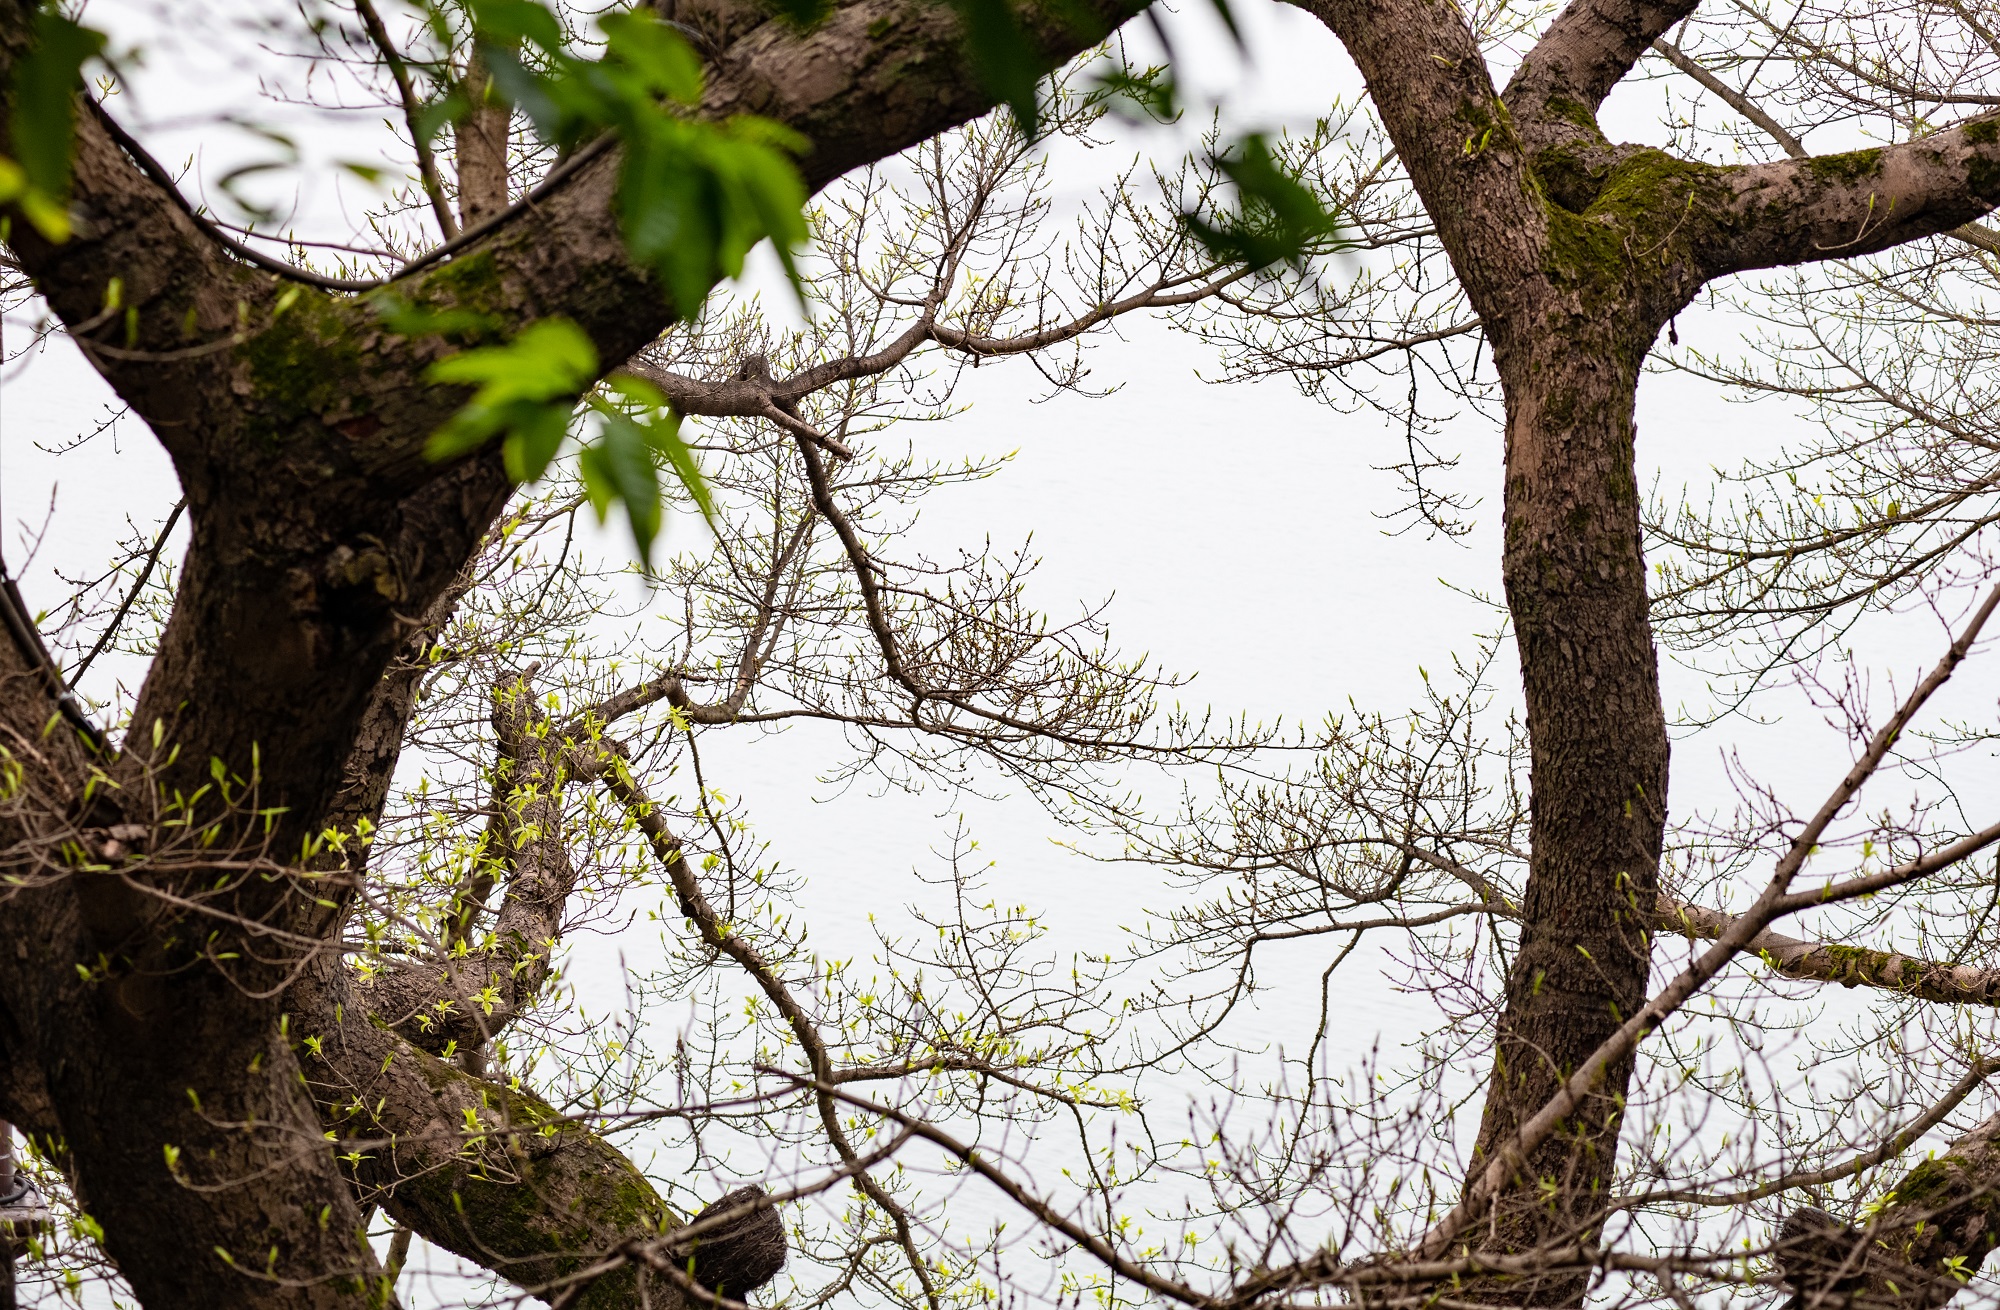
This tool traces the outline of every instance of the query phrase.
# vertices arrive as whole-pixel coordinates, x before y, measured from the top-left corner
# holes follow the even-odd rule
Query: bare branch
[[[406,65],[371,0],[352,0],[369,37],[386,64],[396,85],[405,121],[415,152],[422,186],[444,239],[450,241],[459,235],[459,225],[454,219],[427,135],[419,129],[421,108]]]

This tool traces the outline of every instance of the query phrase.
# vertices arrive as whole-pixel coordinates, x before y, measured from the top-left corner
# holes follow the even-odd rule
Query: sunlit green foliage
[[[501,97],[525,112],[543,139],[567,151],[604,132],[615,133],[624,152],[617,201],[624,236],[634,256],[657,273],[680,313],[692,313],[718,281],[741,274],[749,249],[768,237],[788,270],[807,235],[803,209],[807,191],[792,160],[808,143],[780,124],[745,115],[714,124],[685,116],[702,96],[702,62],[679,33],[645,9],[607,14],[597,21],[605,41],[601,59],[583,59],[570,50],[556,16],[534,0],[472,0],[476,40]]]
[[[500,436],[507,473],[518,483],[540,481],[566,438],[578,402],[600,373],[599,355],[587,335],[571,320],[558,316],[537,321],[506,344],[476,348],[442,359],[428,370],[429,381],[475,386],[473,398],[433,435],[426,452],[432,459],[449,459],[471,452]],[[614,503],[623,505],[640,554],[648,560],[661,523],[661,461],[679,478],[705,516],[712,516],[712,501],[690,451],[679,435],[679,420],[656,389],[637,378],[614,378],[587,402],[599,430],[597,440],[581,449],[578,466],[591,502],[601,521]]]

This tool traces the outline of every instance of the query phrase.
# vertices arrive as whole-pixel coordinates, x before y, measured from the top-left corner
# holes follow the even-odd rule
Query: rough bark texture
[[[1647,47],[1694,7],[1686,0],[1574,0],[1546,30],[1503,97],[1494,90],[1476,42],[1455,8],[1404,0],[1302,0],[1347,46],[1485,330],[1507,402],[1503,576],[1520,654],[1531,744],[1532,846],[1517,957],[1509,977],[1476,1154],[1490,1159],[1644,1000],[1666,800],[1668,749],[1650,631],[1638,515],[1633,418],[1638,371],[1659,329],[1711,278],[1738,269],[1856,254],[1957,225],[2000,200],[2000,152],[1990,118],[1882,152],[1735,169],[1688,163],[1651,148],[1611,144],[1596,126],[1596,108]],[[1596,1095],[1535,1151],[1481,1233],[1504,1250],[1587,1239],[1607,1194],[1632,1059],[1609,1068]],[[1565,1276],[1483,1282],[1481,1297],[1530,1304],[1575,1303],[1586,1280]]]
[[[690,1273],[702,1287],[740,1300],[775,1277],[785,1264],[787,1247],[782,1222],[775,1207],[756,1205],[767,1197],[763,1188],[752,1185],[733,1190],[694,1216],[693,1223],[745,1209],[749,1211],[708,1236],[692,1239]]]
[[[1532,855],[1522,923],[1477,1150],[1487,1156],[1645,1001],[1648,961],[1647,913],[1657,896],[1657,868],[1665,811],[1668,750],[1648,621],[1633,458],[1632,401],[1639,351],[1604,343],[1572,354],[1577,341],[1550,336],[1506,369],[1520,382],[1509,390],[1504,578],[1521,658],[1532,750]],[[1597,1209],[1613,1166],[1624,1088],[1633,1066],[1629,1057],[1606,1074],[1603,1096],[1581,1108],[1570,1126],[1532,1155],[1517,1217],[1519,1242],[1579,1236],[1572,1227]],[[1554,1206],[1540,1190],[1554,1183]]]
[[[1947,1004],[2000,1005],[2000,970],[1928,960],[1895,952],[1836,943],[1805,941],[1768,929],[1756,935],[1745,949],[1781,975],[1807,981],[1836,983],[1847,988],[1863,986],[1892,991],[1914,998]],[[1653,929],[1698,940],[1716,940],[1736,921],[1734,916],[1711,909],[1684,904],[1662,897],[1655,908]]]
[[[669,1231],[675,1218],[649,1182],[616,1149],[531,1094],[482,1079],[405,1041],[368,1013],[339,969],[320,966],[293,988],[304,1077],[349,1162],[348,1173],[363,1194],[416,1233],[532,1291],[544,1290],[624,1241]],[[595,1308],[636,1304],[637,1275],[631,1268],[596,1281],[576,1304]],[[680,1302],[671,1288],[650,1287],[653,1303],[670,1310]]]
[[[454,124],[454,144],[457,166],[458,210],[461,227],[469,228],[504,211],[509,201],[509,152],[512,109],[490,98],[490,77],[483,61],[475,55],[469,62],[462,82],[474,108]]]
[[[567,779],[566,740],[534,706],[532,686],[525,678],[496,688],[493,718],[499,753],[492,824],[492,869],[464,899],[460,931],[481,913],[492,885],[504,879],[506,890],[494,924],[491,945],[442,958],[401,962],[356,991],[356,999],[378,1020],[421,1049],[440,1054],[449,1049],[475,1050],[504,1028],[530,1003],[548,976],[566,902],[577,880],[563,825],[563,788]]]
[[[331,1089],[371,1086],[359,1065],[337,1078],[299,1057],[299,1023],[336,990],[322,946],[344,917],[345,876],[314,844],[327,826],[377,815],[415,680],[407,645],[448,591],[511,490],[492,451],[438,467],[421,456],[426,438],[464,397],[423,383],[424,368],[454,345],[384,333],[369,302],[300,288],[232,261],[86,112],[80,117],[73,195],[77,237],[52,246],[15,216],[12,249],[89,358],[168,450],[187,496],[192,534],[173,613],[139,698],[129,749],[102,764],[116,784],[82,796],[87,766],[75,742],[41,735],[53,708],[13,651],[1,711],[13,759],[33,763],[35,803],[11,808],[13,867],[25,870],[70,829],[144,831],[103,866],[15,889],[0,905],[7,1054],[36,1068],[0,1081],[9,1116],[63,1135],[114,1258],[148,1308],[354,1304],[372,1273],[352,1184],[322,1137],[321,1121],[351,1127]],[[357,1005],[337,1027],[347,1046],[436,1077],[397,1076],[380,1112],[397,1124],[394,1177],[361,1176],[423,1235],[530,1284],[562,1270],[565,1252],[657,1231],[659,1209],[637,1175],[602,1141],[564,1129],[550,1149],[517,1132],[527,1164],[510,1174],[498,1155],[449,1151],[437,1125],[458,1122],[471,1080],[407,1046],[374,1028]],[[948,7],[867,0],[805,38],[745,10],[715,50],[706,113],[755,110],[790,124],[814,142],[804,167],[814,187],[986,110]],[[652,277],[626,259],[610,204],[618,163],[612,151],[459,255],[398,284],[407,300],[488,312],[508,331],[555,312],[579,322],[612,366],[655,337],[671,314]],[[1114,1],[1097,7],[1101,29],[1075,32],[1036,18],[1051,67],[1137,10]],[[0,90],[30,31],[33,4],[0,0]],[[164,858],[161,821],[220,825],[203,858]],[[102,312],[114,279],[130,312]],[[210,771],[236,781],[225,804]],[[615,1279],[591,1296],[618,1299]]]
[[[1930,1310],[1954,1300],[2000,1241],[2000,1116],[1994,1116],[1954,1142],[1946,1153],[1924,1160],[1894,1185],[1891,1203],[1862,1225],[1847,1225],[1815,1207],[1799,1207],[1781,1225],[1776,1252],[1778,1266],[1800,1310],[1858,1307],[1896,1307],[1900,1310]]]
[[[645,1181],[602,1140],[548,1121],[545,1105],[452,1068],[370,1013],[324,945],[345,915],[345,867],[314,845],[325,829],[378,815],[421,664],[421,641],[510,489],[492,452],[439,467],[421,457],[426,438],[464,397],[423,383],[424,368],[453,345],[386,334],[369,303],[301,289],[233,261],[84,114],[73,188],[79,235],[56,247],[15,221],[12,249],[95,366],[169,451],[187,496],[193,534],[173,614],[140,697],[128,749],[97,762],[65,727],[18,645],[0,648],[0,742],[19,771],[0,818],[15,884],[0,904],[0,1100],[5,1116],[64,1142],[112,1255],[149,1309],[355,1304],[375,1270],[358,1236],[358,1188],[430,1239],[534,1287],[574,1270],[576,1254],[654,1232],[666,1219]],[[1312,0],[1352,53],[1489,334],[1507,393],[1506,583],[1519,634],[1534,743],[1534,842],[1519,965],[1510,979],[1482,1145],[1488,1149],[1617,1023],[1642,989],[1666,765],[1635,518],[1631,390],[1654,332],[1707,278],[1735,270],[1866,252],[1963,223],[2000,197],[2000,132],[1986,119],[1902,147],[1737,170],[1605,142],[1592,117],[1602,95],[1684,7],[1581,0],[1559,19],[1502,98],[1455,8],[1412,0]],[[988,107],[949,6],[917,0],[856,0],[804,38],[733,0],[689,0],[675,16],[701,33],[713,72],[704,113],[761,112],[805,133],[813,186],[966,120]],[[658,334],[671,313],[650,276],[626,260],[612,208],[614,152],[596,159],[467,250],[400,283],[406,300],[483,311],[509,330],[555,312],[575,319],[614,365]],[[1585,1223],[1615,1155],[1620,1070],[1531,1165],[1555,1184],[1546,1200],[1503,1204],[1502,1239],[1525,1244]],[[1098,0],[1090,32],[1024,11],[1051,67],[1137,10],[1123,0]],[[0,88],[7,88],[35,7],[0,0]],[[1576,1286],[1520,1284],[1497,1294],[1546,1302],[1574,1298]],[[218,826],[198,852],[163,821]],[[637,1284],[607,1281],[590,1292],[600,1305],[632,1298]],[[115,278],[128,312],[103,312]],[[344,1168],[323,1126],[353,1149]]]

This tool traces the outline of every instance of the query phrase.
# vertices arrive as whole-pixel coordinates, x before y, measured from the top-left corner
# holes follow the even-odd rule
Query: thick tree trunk
[[[332,1171],[317,1114],[268,999],[248,994],[242,977],[212,966],[195,950],[95,950],[85,925],[90,911],[76,879],[39,892],[57,952],[74,960],[72,982],[45,983],[35,999],[37,1051],[62,1120],[78,1186],[87,1191],[110,1253],[148,1310],[211,1310],[226,1306],[351,1307],[377,1272],[351,1191],[327,1186]],[[77,971],[96,961],[102,970],[86,981]]]
[[[21,773],[0,815],[18,884],[3,896],[8,949],[0,951],[7,1112],[44,1139],[61,1136],[72,1182],[106,1232],[106,1248],[148,1308],[248,1305],[315,1307],[354,1303],[372,1269],[353,1195],[339,1181],[270,993],[287,975],[254,957],[284,949],[254,933],[230,932],[239,949],[216,951],[218,917],[189,917],[119,875],[133,836],[75,823],[79,813],[105,814],[84,798],[89,755],[58,717],[26,650],[0,636],[0,730]],[[179,888],[213,887],[218,873],[181,866],[173,880]],[[227,911],[226,893],[206,908]]]
[[[0,1098],[35,1131],[65,1138],[112,1255],[149,1310],[361,1303],[368,1264],[353,1188],[325,1141],[285,1024],[283,988],[339,921],[347,890],[252,869],[236,890],[214,897],[218,851],[296,863],[329,823],[379,802],[342,771],[360,753],[390,767],[397,706],[378,695],[381,677],[413,624],[451,583],[510,490],[492,451],[439,467],[421,455],[429,435],[465,396],[425,381],[426,366],[450,345],[386,334],[372,304],[301,290],[235,261],[129,158],[102,120],[81,114],[72,191],[77,237],[53,246],[16,218],[8,246],[95,365],[169,450],[187,495],[194,532],[173,614],[137,705],[130,752],[107,765],[121,789],[81,802],[82,761],[43,731],[53,707],[14,649],[0,650],[0,717],[11,753],[34,774],[35,806],[0,809],[11,874],[50,882],[0,894],[0,1042],[39,1076],[0,1070]],[[991,100],[964,63],[962,30],[951,7],[906,0],[855,0],[807,35],[748,5],[716,63],[703,113],[761,112],[806,133],[814,144],[803,168],[813,188],[985,111]],[[480,309],[510,330],[554,313],[576,319],[611,366],[645,344],[671,317],[651,275],[625,257],[611,200],[619,161],[607,154],[453,260],[402,280],[400,291],[420,304]],[[432,1193],[399,1182],[405,1216],[450,1230],[458,1204],[491,1206],[455,1248],[529,1280],[550,1269],[550,1245],[630,1235],[644,1208],[609,1148],[576,1133],[546,1157],[539,1176],[577,1184],[495,1188],[479,1173]],[[183,821],[227,820],[205,858],[123,877],[101,842],[56,848],[76,827]],[[1125,0],[1028,14],[1049,68],[1137,11]],[[0,100],[7,99],[40,5],[0,0]],[[397,1115],[426,1132],[463,1092],[409,1079]],[[211,766],[256,782],[248,804],[223,807],[211,787]],[[116,286],[131,316],[112,323],[102,312]],[[1103,29],[1074,30],[1082,11],[1096,13]]]
[[[1581,323],[1564,333],[1536,332],[1497,348],[1508,400],[1504,576],[1521,662],[1531,743],[1532,849],[1518,954],[1511,973],[1477,1150],[1483,1158],[1498,1148],[1644,1000],[1666,799],[1668,749],[1648,617],[1634,469],[1633,407],[1638,367],[1648,343],[1631,341],[1623,327],[1592,333]],[[1496,1204],[1493,1232],[1508,1249],[1580,1238],[1606,1194],[1632,1061],[1609,1070],[1598,1095],[1531,1157],[1526,1176]],[[1567,1278],[1510,1288],[1506,1297],[1540,1305],[1573,1301],[1583,1291],[1580,1280]]]

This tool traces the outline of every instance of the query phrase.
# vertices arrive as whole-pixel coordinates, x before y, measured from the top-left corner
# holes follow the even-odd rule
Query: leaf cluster
[[[570,318],[557,316],[540,320],[504,344],[474,348],[440,360],[427,371],[429,381],[476,387],[472,399],[432,436],[425,453],[435,461],[466,455],[500,436],[508,476],[520,484],[540,481],[563,443],[579,400],[599,374],[600,360],[591,339]],[[706,517],[713,517],[713,504],[694,457],[680,435],[680,420],[657,389],[641,379],[621,375],[587,401],[598,421],[599,438],[579,453],[579,469],[590,501],[602,522],[613,504],[622,504],[641,555],[648,560],[662,518],[661,462],[674,473]]]
[[[495,95],[524,112],[545,141],[566,152],[605,132],[615,133],[624,151],[617,200],[623,233],[632,255],[656,273],[681,314],[692,314],[719,280],[740,275],[748,251],[767,236],[794,279],[793,254],[806,240],[805,187],[792,160],[809,146],[802,137],[777,123],[752,116],[737,116],[716,124],[687,115],[702,99],[701,60],[676,30],[645,9],[605,14],[597,22],[605,41],[601,57],[589,60],[574,53],[555,14],[536,0],[473,0],[474,41],[492,75]]]

